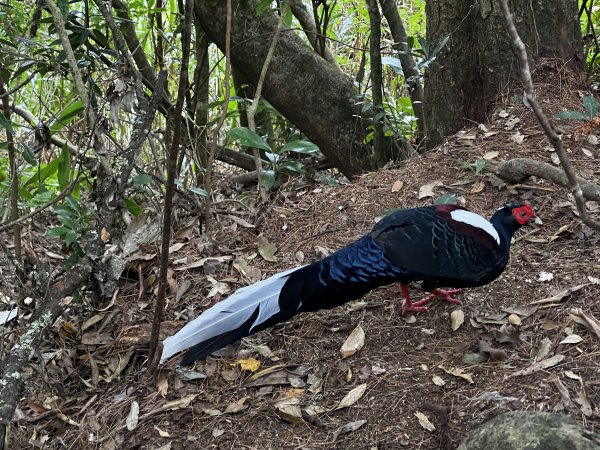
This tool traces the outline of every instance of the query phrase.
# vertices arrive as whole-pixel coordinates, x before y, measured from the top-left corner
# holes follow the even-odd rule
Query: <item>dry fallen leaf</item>
[[[345,408],[351,406],[357,402],[365,393],[367,388],[367,384],[365,383],[356,387],[349,392],[339,403],[334,410]]]
[[[129,431],[132,431],[137,427],[139,419],[139,406],[138,402],[134,400],[132,403],[130,407],[130,411],[126,419],[126,426]]]
[[[488,151],[490,152],[486,152],[483,156],[483,159],[488,160],[490,160],[495,158],[499,156],[499,152],[497,151]]]
[[[298,424],[303,422],[302,413],[300,406],[299,398],[287,398],[279,401],[273,404],[280,414],[281,418],[289,422],[294,424]]]
[[[457,331],[464,322],[464,314],[462,310],[458,309],[453,311],[452,312],[450,316],[451,327],[452,331]]]
[[[574,308],[569,311],[570,317],[579,323],[583,325],[596,334],[600,339],[600,321],[590,314],[586,313],[580,308]]]
[[[576,334],[572,334],[562,340],[559,344],[575,344],[579,343],[584,340],[583,339],[582,337]]]
[[[440,181],[434,181],[432,182],[427,184],[420,187],[419,189],[418,198],[420,199],[428,197],[432,197],[435,196],[433,189],[439,186],[441,186],[444,184]]]
[[[548,356],[552,348],[552,341],[547,337],[545,337],[541,342],[536,355],[533,362],[537,362],[542,360]]]
[[[233,366],[239,366],[241,370],[252,372],[256,372],[260,367],[261,364],[260,361],[254,358],[246,358],[248,359],[244,359],[238,360],[233,363],[230,364]]]
[[[449,374],[463,379],[467,381],[472,384],[474,382],[472,378],[472,374],[471,374],[467,372],[463,369],[457,367],[447,368],[441,365],[438,365],[438,368],[442,369],[444,371]]]
[[[421,412],[417,411],[416,413],[415,411],[415,415],[418,419],[419,423],[421,427],[431,432],[435,431],[435,426],[431,423],[426,415]]]
[[[398,192],[403,186],[404,182],[400,180],[396,180],[398,181],[395,181],[392,187],[392,193]]]
[[[474,183],[469,192],[469,193],[473,194],[478,193],[483,191],[485,187],[485,182],[481,180],[479,180]]]
[[[554,274],[553,274],[549,272],[540,272],[538,275],[537,281],[540,282],[545,282],[550,281],[554,279]]]
[[[341,357],[344,358],[350,357],[360,350],[364,346],[365,336],[364,330],[360,324],[358,324],[346,340],[340,349]]]
[[[167,377],[163,374],[165,373],[161,373],[159,376],[157,384],[157,389],[159,393],[162,397],[166,397],[168,390],[168,382]]]
[[[276,262],[277,258],[273,255],[277,252],[277,246],[273,243],[269,242],[264,236],[260,236],[258,240],[258,251],[261,256],[267,261],[272,262]]]
[[[561,291],[554,295],[540,300],[534,301],[530,303],[532,305],[550,303],[554,303],[560,301],[566,297],[578,291],[587,285],[585,284],[581,284],[579,285],[572,286]]]
[[[247,408],[249,406],[244,403],[251,397],[249,396],[244,396],[235,402],[231,402],[226,408],[224,412],[226,414],[233,414],[243,410]]]
[[[511,377],[522,376],[531,374],[541,370],[544,370],[551,367],[554,367],[565,359],[565,355],[559,354],[535,363],[526,368],[519,371],[513,373],[509,375]]]
[[[446,383],[442,378],[436,375],[435,374],[432,378],[433,383],[437,386],[444,386]]]
[[[351,432],[356,430],[363,426],[367,421],[368,420],[360,420],[356,421],[350,422],[336,429],[333,435],[333,442],[337,441],[338,437],[343,434]]]

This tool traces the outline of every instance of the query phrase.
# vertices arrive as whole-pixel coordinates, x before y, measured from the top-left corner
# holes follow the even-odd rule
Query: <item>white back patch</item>
[[[453,220],[465,223],[471,226],[476,227],[481,229],[493,237],[498,244],[500,244],[500,239],[499,235],[497,231],[490,222],[481,216],[475,213],[465,210],[458,209],[451,212],[450,214]]]

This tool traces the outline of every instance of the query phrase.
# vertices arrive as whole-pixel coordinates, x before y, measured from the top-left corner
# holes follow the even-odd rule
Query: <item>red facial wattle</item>
[[[512,214],[515,219],[520,225],[524,225],[530,222],[536,218],[535,214],[530,204],[526,204],[523,206],[512,209]]]

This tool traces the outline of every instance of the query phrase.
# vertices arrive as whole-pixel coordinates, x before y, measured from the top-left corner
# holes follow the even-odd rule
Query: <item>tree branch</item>
[[[600,223],[592,219],[588,216],[582,190],[578,179],[565,152],[560,139],[554,128],[542,110],[537,100],[535,95],[525,46],[518,33],[514,24],[513,18],[508,6],[507,0],[500,0],[501,5],[507,24],[508,32],[513,42],[514,47],[518,57],[521,69],[521,78],[525,88],[526,99],[533,110],[548,139],[554,148],[559,159],[568,181],[568,185],[575,198],[576,205],[582,222],[595,230],[600,230]]]

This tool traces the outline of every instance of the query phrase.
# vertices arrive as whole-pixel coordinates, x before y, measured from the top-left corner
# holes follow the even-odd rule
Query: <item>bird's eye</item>
[[[525,211],[522,211],[520,214],[521,217],[526,217],[526,215],[527,215]]]

